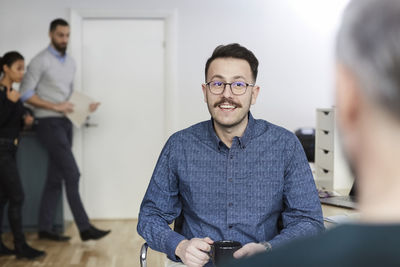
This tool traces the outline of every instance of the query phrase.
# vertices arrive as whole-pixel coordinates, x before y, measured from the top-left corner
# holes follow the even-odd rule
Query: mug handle
[[[214,257],[215,253],[215,248],[214,244],[210,244],[211,249],[210,250],[210,251],[206,253],[209,255],[210,259],[212,259]]]

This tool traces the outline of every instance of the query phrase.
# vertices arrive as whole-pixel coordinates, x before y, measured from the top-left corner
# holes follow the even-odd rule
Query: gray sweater
[[[54,103],[60,103],[68,100],[71,95],[73,88],[73,82],[76,69],[74,60],[67,54],[63,63],[56,55],[51,52],[49,47],[42,51],[32,59],[27,68],[27,71],[21,83],[20,90],[22,96],[22,100],[26,100],[33,96],[33,94],[37,94],[42,99]],[[50,117],[63,117],[65,114],[40,108],[34,108],[35,117],[39,118]]]

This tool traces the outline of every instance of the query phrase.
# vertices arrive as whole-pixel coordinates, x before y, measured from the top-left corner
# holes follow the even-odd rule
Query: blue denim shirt
[[[166,253],[169,258],[176,261],[175,250],[179,242],[185,239],[209,237],[213,240],[235,240],[243,243],[269,241],[273,248],[298,237],[315,234],[324,229],[321,208],[314,180],[302,146],[294,134],[282,128],[263,120],[255,120],[249,112],[249,122],[242,137],[235,137],[229,149],[217,136],[214,130],[212,120],[203,122],[173,134],[167,142],[160,155],[148,188],[141,205],[137,231],[145,239],[151,248]],[[182,232],[178,233],[171,230],[169,226],[182,211],[184,216]],[[278,221],[281,216],[283,229],[279,229]]]

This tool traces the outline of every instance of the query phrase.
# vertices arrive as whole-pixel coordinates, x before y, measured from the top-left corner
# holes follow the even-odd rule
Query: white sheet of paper
[[[95,102],[92,98],[80,92],[74,91],[73,92],[69,100],[72,104],[74,104],[73,112],[69,113],[67,113],[66,117],[78,128],[80,128],[90,114],[89,105],[94,102]]]

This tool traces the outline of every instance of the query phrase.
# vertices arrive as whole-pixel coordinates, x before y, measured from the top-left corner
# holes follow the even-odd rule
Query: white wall
[[[53,18],[60,17],[70,20],[70,9],[102,9],[151,11],[156,10],[175,10],[177,15],[177,73],[177,95],[178,115],[175,131],[210,117],[202,96],[201,85],[204,81],[204,66],[207,59],[217,45],[237,42],[247,47],[255,53],[260,63],[258,80],[261,90],[257,103],[252,110],[256,118],[263,118],[292,130],[306,126],[315,126],[315,108],[320,107],[329,107],[334,104],[333,93],[334,84],[333,75],[333,56],[334,38],[338,20],[342,9],[347,0],[324,1],[316,0],[163,0],[10,0],[0,0],[0,55],[10,50],[20,51],[28,62],[37,53],[48,45],[48,24]],[[66,209],[66,218],[71,219],[70,209]]]
[[[34,0],[0,0],[0,55],[9,50],[19,50],[28,61],[49,43],[47,35],[49,21],[57,17],[69,18],[70,8],[128,9],[151,10],[176,9],[178,17],[178,89],[178,121],[177,130],[210,117],[203,101],[200,84],[204,81],[204,63],[217,45],[237,42],[246,46],[255,53],[260,62],[258,83],[262,89],[257,103],[252,112],[258,118],[263,118],[292,130],[304,126],[315,126],[315,107],[330,107],[333,103],[333,43],[336,26],[341,9],[347,0],[326,1],[308,0],[206,0],[199,1],[191,0],[84,0]]]

